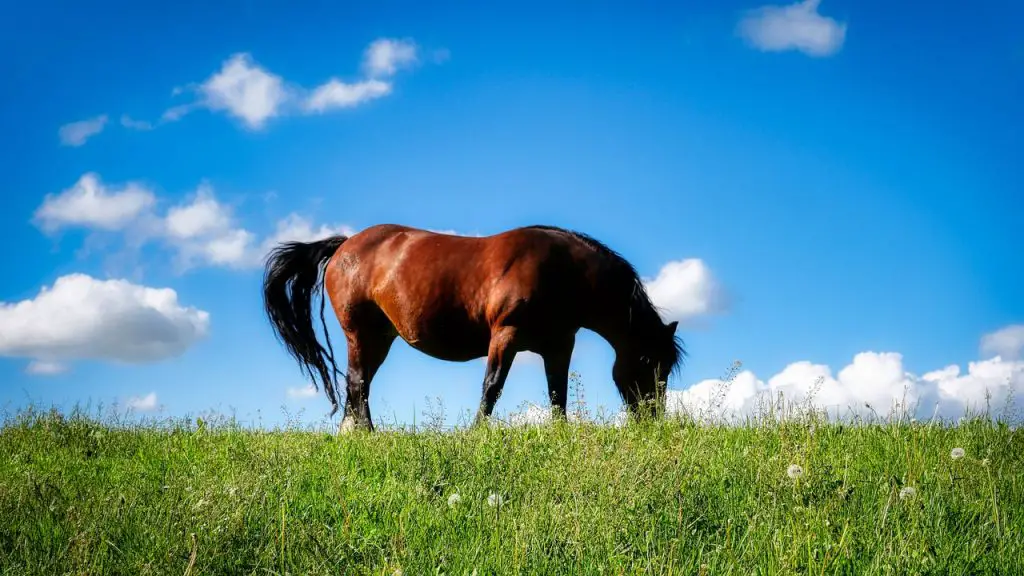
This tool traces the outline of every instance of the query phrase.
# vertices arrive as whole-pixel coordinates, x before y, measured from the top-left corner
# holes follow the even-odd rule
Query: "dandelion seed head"
[[[804,472],[803,468],[797,464],[791,464],[787,469],[787,475],[792,479],[796,479],[802,476]]]
[[[488,504],[493,507],[500,507],[503,503],[503,499],[501,495],[496,493],[491,493],[487,499]]]
[[[916,488],[909,486],[905,486],[900,490],[899,495],[900,500],[906,500],[914,498],[916,495]]]
[[[453,493],[447,498],[447,503],[449,507],[453,507],[457,505],[461,500],[461,495],[458,493]]]
[[[956,447],[951,450],[950,457],[954,460],[962,459],[965,455],[965,450],[960,447]]]

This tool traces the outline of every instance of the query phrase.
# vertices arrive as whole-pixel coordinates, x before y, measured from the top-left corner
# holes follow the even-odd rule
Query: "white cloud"
[[[83,145],[89,138],[102,132],[108,120],[108,116],[104,114],[96,117],[64,125],[59,128],[58,133],[62,145],[76,147]]]
[[[127,404],[128,408],[134,411],[143,412],[147,412],[155,410],[157,406],[157,396],[155,392],[151,392],[144,397],[132,397],[128,399]]]
[[[255,235],[245,229],[232,229],[207,241],[201,245],[201,252],[210,264],[237,267],[246,266],[248,262],[247,256],[249,255]]]
[[[808,55],[816,57],[831,56],[841,48],[845,40],[847,25],[818,13],[819,0],[803,0],[787,6],[768,5],[749,12],[740,21],[737,28],[738,33],[753,46],[763,51],[775,51],[798,50]]]
[[[103,185],[97,174],[87,173],[75,185],[58,195],[48,195],[36,212],[35,223],[45,231],[51,232],[61,227],[75,225],[89,229],[118,230],[137,248],[148,242],[159,240],[175,253],[178,270],[182,271],[201,265],[246,269],[262,266],[265,256],[277,243],[289,240],[308,242],[336,234],[354,235],[357,230],[345,225],[315,225],[305,218],[293,213],[277,222],[275,229],[260,242],[257,235],[237,222],[232,207],[217,200],[213,188],[205,182],[200,184],[192,196],[171,207],[162,216],[151,210],[157,203],[156,195],[138,184],[130,183],[117,187]]]
[[[825,411],[830,419],[875,418],[885,419],[895,415],[926,421],[934,417],[947,421],[987,411],[993,417],[1007,416],[1019,422],[1024,390],[1024,360],[1008,360],[996,355],[984,360],[969,362],[965,373],[955,364],[919,376],[904,369],[902,354],[892,352],[863,352],[854,356],[851,363],[834,375],[828,366],[807,361],[793,362],[765,382],[749,370],[740,371],[728,382],[718,379],[703,380],[683,389],[669,389],[666,409],[669,414],[686,414],[705,422],[742,422],[745,418],[783,417],[803,413],[809,408],[819,412]],[[511,415],[512,424],[537,423],[549,421],[549,409],[533,406]],[[619,411],[611,421],[618,426],[625,420],[625,411]]]
[[[645,284],[652,301],[661,309],[666,320],[675,320],[684,321],[695,317],[723,311],[727,305],[725,292],[712,274],[708,266],[700,259],[686,259],[669,262],[662,267],[654,279],[645,279]]]
[[[153,288],[137,285],[125,280],[99,280],[83,274],[72,274],[58,278],[52,287],[45,287],[32,299],[9,303],[0,302],[0,356],[23,357],[47,363],[86,359],[136,363],[154,362],[178,356],[208,333],[209,316],[207,312],[179,304],[177,292],[168,288]]]
[[[418,47],[410,40],[382,38],[372,41],[364,52],[362,66],[364,77],[348,83],[334,77],[310,90],[287,81],[256,63],[251,54],[244,52],[234,54],[222,63],[221,69],[201,83],[175,88],[174,95],[193,91],[199,96],[196,101],[174,106],[163,112],[160,123],[173,122],[199,108],[225,112],[242,120],[248,128],[256,130],[263,128],[269,119],[294,113],[317,114],[336,109],[352,108],[392,93],[392,83],[383,79],[393,76],[399,69],[411,66],[418,61]],[[128,127],[143,129],[151,126],[147,123],[132,120],[124,116],[121,123]]]
[[[312,384],[310,384],[303,387],[289,387],[287,390],[287,395],[289,398],[300,399],[311,398],[316,396],[318,391]]]
[[[172,208],[165,219],[167,236],[178,251],[180,266],[187,268],[195,265],[198,261],[210,265],[244,269],[262,266],[266,256],[273,247],[282,242],[289,241],[311,242],[337,234],[352,235],[357,231],[349,226],[322,224],[318,226],[293,212],[276,223],[274,232],[268,235],[259,244],[255,234],[244,228],[237,226],[230,209],[217,201],[209,187],[203,186],[192,201]]]
[[[355,83],[345,83],[336,79],[332,79],[315,89],[305,101],[303,107],[308,113],[321,113],[331,109],[340,108],[350,108],[387,95],[391,92],[391,83],[373,79],[360,81]]]
[[[967,374],[961,374],[960,367],[953,365],[919,376],[904,370],[902,354],[897,353],[861,352],[834,377],[828,366],[803,361],[792,363],[765,383],[749,371],[740,372],[729,386],[716,379],[702,381],[684,390],[669,391],[669,408],[670,412],[684,412],[705,420],[732,419],[761,416],[769,405],[798,406],[827,411],[831,418],[876,417],[887,418],[893,411],[923,420],[936,416],[943,419],[956,419],[969,411],[977,413],[986,410],[986,393],[990,394],[989,407],[994,415],[1000,414],[1008,400],[1015,400],[1024,390],[1024,362],[1003,360],[999,356],[969,363]]]
[[[67,366],[57,362],[36,360],[29,363],[25,370],[26,373],[31,375],[48,376],[60,374],[67,371]]]
[[[1024,348],[1024,324],[1018,324],[1009,326],[991,333],[987,334],[981,339],[980,350],[983,355],[998,355],[1005,359],[1012,360],[1019,359]]]
[[[213,110],[224,110],[236,117],[242,119],[249,128],[260,130],[268,119],[278,115],[280,109],[289,97],[289,90],[281,77],[269,72],[255,63],[249,53],[239,53],[233,55],[223,63],[221,70],[210,77],[198,88],[203,97],[203,104]]]
[[[223,233],[231,226],[231,213],[229,209],[219,203],[214,196],[210,185],[202,184],[197,190],[194,198],[191,202],[173,207],[169,209],[165,218],[166,229],[169,236],[179,239],[190,239],[212,234]]]
[[[242,267],[250,265],[255,235],[249,231],[235,225],[231,208],[217,201],[211,187],[206,184],[201,184],[192,199],[169,209],[164,219],[164,232],[168,242],[178,250],[178,265],[184,269],[193,267],[197,261],[217,266]]]
[[[104,185],[96,173],[86,173],[71,187],[56,195],[48,194],[34,216],[34,222],[45,231],[51,232],[66,226],[78,226],[108,230],[117,230],[123,228],[155,204],[155,195],[141,184],[130,182],[120,187],[109,187]]]
[[[415,43],[409,40],[381,38],[372,42],[367,48],[364,54],[363,68],[368,77],[374,78],[390,76],[396,73],[399,68],[405,67],[416,63],[418,59],[418,48]]]

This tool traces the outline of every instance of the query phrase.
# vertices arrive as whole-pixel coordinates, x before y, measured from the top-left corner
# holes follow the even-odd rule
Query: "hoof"
[[[345,416],[339,426],[338,431],[338,435],[348,434],[360,430],[372,431],[372,426],[365,422],[362,422],[351,416]]]
[[[356,424],[355,419],[350,416],[345,416],[339,426],[338,431],[339,434],[346,434],[350,433],[356,429]]]

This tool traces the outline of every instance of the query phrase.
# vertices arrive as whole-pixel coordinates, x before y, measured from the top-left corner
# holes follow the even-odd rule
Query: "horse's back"
[[[329,274],[328,289],[335,306],[352,306],[367,303],[380,308],[407,342],[433,355],[452,359],[479,355],[493,326],[503,323],[520,323],[524,328],[572,324],[578,320],[577,310],[586,297],[578,262],[579,244],[557,229],[522,227],[480,237],[450,235],[394,224],[371,226],[354,235],[341,246],[329,266],[336,271]]]

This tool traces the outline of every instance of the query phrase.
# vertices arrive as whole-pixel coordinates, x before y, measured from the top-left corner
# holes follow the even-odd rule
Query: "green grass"
[[[105,425],[86,417],[25,412],[9,418],[0,435],[0,572],[4,574],[398,574],[746,574],[1024,574],[1024,442],[1019,431],[987,420],[971,420],[954,427],[910,423],[848,426],[812,421],[721,427],[679,422],[640,423],[623,428],[573,424],[447,432],[381,432],[340,437],[319,430],[258,431],[220,424]],[[786,474],[791,463],[801,465],[805,474],[793,480]],[[500,507],[487,504],[492,492],[504,499]],[[949,454],[959,446],[967,455],[955,461]],[[913,487],[914,497],[900,499],[903,487]],[[448,498],[457,492],[462,500],[450,507]]]

